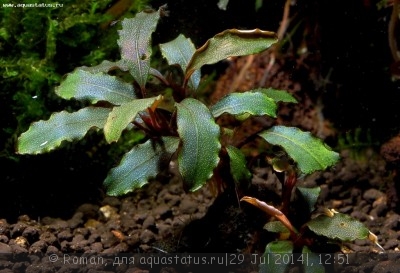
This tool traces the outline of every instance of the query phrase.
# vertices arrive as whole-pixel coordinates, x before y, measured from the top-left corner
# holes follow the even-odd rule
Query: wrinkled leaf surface
[[[151,42],[151,34],[155,31],[160,15],[160,9],[155,12],[140,12],[133,18],[127,18],[122,21],[122,28],[119,32],[118,44],[120,47],[121,57],[124,64],[128,67],[131,74],[143,90],[144,88],[148,77],[150,66],[150,61],[152,53]]]
[[[167,59],[169,65],[173,65],[177,64],[181,67],[183,71],[185,71],[189,62],[195,51],[195,47],[190,39],[185,37],[184,35],[180,34],[177,38],[169,42],[164,44],[160,44],[160,48],[163,56]],[[194,71],[189,80],[189,86],[194,90],[196,90],[199,84],[201,76],[201,71],[199,70]]]
[[[178,133],[182,141],[182,146],[178,155],[179,170],[183,178],[186,185],[190,191],[194,191],[203,186],[212,175],[214,169],[217,165],[219,161],[219,153],[221,146],[219,141],[220,131],[219,127],[215,122],[209,110],[204,104],[197,100],[191,98],[187,98],[180,103],[176,103],[177,111],[177,119]]]
[[[116,77],[101,73],[93,74],[83,70],[78,69],[67,76],[67,78],[54,90],[61,98],[68,99],[74,98],[80,100],[88,100],[92,103],[96,103],[98,101],[107,101],[113,104],[118,105],[130,101],[135,98],[134,90],[132,85],[124,82],[117,78]]]
[[[94,128],[102,129],[110,112],[110,109],[104,108],[87,107],[76,112],[70,113],[64,111],[52,114],[49,120],[36,122],[32,123],[28,130],[19,136],[17,152],[21,154],[35,154],[47,152],[59,146],[64,141],[70,141],[83,138],[89,129]]]
[[[259,88],[257,89],[251,90],[249,91],[256,92],[261,92],[263,93],[274,100],[276,102],[295,103],[297,103],[297,101],[291,94],[284,90],[279,90],[271,88]]]
[[[367,227],[362,223],[346,214],[340,213],[334,213],[332,217],[322,214],[313,219],[307,223],[307,226],[314,232],[319,235],[321,235],[331,239],[337,239],[343,241],[353,241],[357,239],[367,239],[369,235],[369,231]]]
[[[307,203],[309,212],[310,213],[315,209],[315,205],[319,197],[321,190],[321,188],[319,187],[308,188],[304,187],[297,187],[296,189],[298,190],[302,197],[305,202]]]
[[[99,64],[95,66],[89,67],[83,66],[78,68],[81,70],[83,70],[91,73],[94,74],[102,72],[103,73],[108,73],[108,72],[116,69],[120,69],[122,71],[128,71],[128,67],[125,66],[122,61],[113,62],[106,60],[104,60]]]
[[[228,113],[236,116],[240,116],[245,114],[256,115],[268,115],[272,117],[276,117],[277,106],[274,100],[270,98],[266,95],[260,92],[245,92],[243,93],[231,93],[225,96],[215,104],[210,109],[214,117],[218,117],[224,113]]]
[[[154,178],[159,172],[164,165],[168,164],[171,156],[177,149],[179,144],[179,139],[175,137],[162,137],[162,144],[153,142],[149,140],[142,144],[136,145],[133,149],[126,153],[117,167],[111,169],[106,179],[105,179],[104,184],[107,190],[107,194],[113,196],[119,196],[140,188],[147,183],[150,178]]]
[[[247,181],[251,178],[251,174],[247,167],[246,162],[247,164],[246,159],[244,155],[241,150],[233,146],[228,145],[226,148],[228,154],[230,159],[230,169],[233,179],[238,183],[242,181]]]
[[[104,131],[105,137],[108,143],[118,140],[121,135],[122,131],[127,128],[127,127],[134,119],[137,114],[141,111],[146,109],[152,105],[156,100],[161,99],[161,95],[157,97],[155,97],[144,99],[138,99],[130,101],[131,102],[124,103],[119,106],[114,107],[110,114],[104,127]]]
[[[277,42],[277,38],[274,32],[264,31],[259,29],[249,30],[244,30],[231,29],[221,32],[210,39],[201,47],[197,49],[187,67],[186,72],[186,77],[188,77],[196,70],[200,69],[203,65],[216,63],[229,57],[248,55],[258,53],[268,48],[273,44]]]
[[[296,163],[301,172],[305,174],[309,174],[315,171],[323,170],[330,166],[334,165],[339,159],[339,154],[333,151],[319,139],[313,136],[308,132],[304,132],[295,127],[275,126],[258,134],[268,142],[272,144],[281,146]]]

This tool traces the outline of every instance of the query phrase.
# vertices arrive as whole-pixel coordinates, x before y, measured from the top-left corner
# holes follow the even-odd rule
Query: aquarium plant
[[[147,10],[121,22],[118,42],[121,58],[115,61],[106,60],[95,66],[82,66],[67,74],[55,91],[62,99],[82,101],[86,106],[76,111],[62,111],[53,113],[48,120],[43,120],[32,123],[29,129],[18,137],[17,153],[22,154],[36,154],[48,152],[60,146],[63,142],[81,139],[91,130],[103,131],[107,143],[118,142],[124,134],[131,131],[142,132],[144,136],[140,143],[135,143],[123,157],[118,165],[110,170],[103,183],[108,195],[120,196],[140,188],[166,168],[171,160],[177,161],[179,174],[187,191],[194,192],[213,180],[219,190],[228,187],[245,188],[251,181],[252,174],[248,162],[249,155],[244,152],[245,141],[237,141],[236,127],[220,125],[219,118],[225,115],[233,116],[239,123],[254,116],[263,116],[267,118],[277,118],[278,103],[296,103],[295,97],[285,91],[266,88],[260,88],[242,92],[233,92],[223,97],[213,105],[209,105],[198,91],[203,66],[213,64],[233,56],[242,56],[259,53],[268,49],[277,41],[275,33],[258,29],[250,30],[229,29],[217,34],[197,49],[188,37],[180,35],[170,42],[160,44],[159,49],[171,69],[161,72],[150,65],[153,52],[152,37],[160,18],[168,14],[165,5],[156,10]],[[257,139],[260,145],[255,147],[258,154],[262,154],[277,173],[283,173],[282,207],[274,207],[255,197],[241,196],[241,200],[253,204],[274,218],[264,227],[270,231],[288,235],[285,239],[272,242],[267,245],[265,255],[277,252],[311,252],[312,237],[302,235],[306,229],[317,236],[324,236],[333,240],[348,240],[374,238],[362,223],[329,209],[298,227],[291,223],[289,214],[294,190],[307,206],[307,210],[302,209],[301,214],[310,215],[314,208],[320,189],[296,187],[298,177],[331,167],[339,160],[339,154],[331,149],[319,139],[295,127],[276,125],[260,130],[245,140],[249,142]],[[273,269],[267,266],[259,269],[266,272]],[[276,152],[276,147],[280,148],[280,153]]]
[[[240,199],[255,206],[271,216],[270,220],[264,225],[264,229],[277,235],[277,240],[268,243],[260,261],[260,272],[286,272],[293,267],[300,267],[302,271],[310,273],[319,272],[324,273],[327,266],[340,265],[349,265],[349,257],[345,253],[349,252],[342,243],[357,240],[370,240],[383,252],[385,251],[378,242],[377,236],[368,230],[364,224],[353,218],[334,209],[323,207],[319,209],[315,208],[320,192],[320,187],[314,187],[310,188],[297,186],[299,171],[284,158],[276,157],[271,163],[275,172],[285,174],[277,176],[282,183],[281,205],[277,207],[253,197],[245,196]],[[296,223],[291,222],[292,218]]]

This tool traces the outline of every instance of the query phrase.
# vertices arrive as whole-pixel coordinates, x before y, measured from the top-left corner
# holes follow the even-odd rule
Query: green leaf
[[[319,255],[313,252],[306,246],[304,246],[302,250],[303,258],[304,256],[303,264],[304,272],[309,273],[325,273],[325,268],[323,264],[321,264]]]
[[[180,103],[176,103],[177,111],[177,121],[178,133],[182,141],[182,146],[178,156],[179,170],[187,187],[191,191],[195,191],[205,184],[211,177],[214,169],[217,165],[219,161],[219,153],[221,146],[219,140],[220,130],[207,107],[199,101],[191,98],[187,98]]]
[[[98,101],[107,101],[113,104],[118,105],[130,101],[135,98],[134,90],[132,85],[124,82],[115,77],[101,73],[93,74],[83,70],[78,69],[67,76],[67,77],[54,91],[61,97],[65,99],[69,99],[73,98],[81,100],[88,100],[92,103],[96,103]]]
[[[222,32],[209,39],[203,46],[196,50],[186,69],[186,78],[190,77],[193,72],[198,69],[207,64],[213,64],[232,56],[243,56],[258,53],[265,50],[278,41],[278,40],[274,32],[264,31],[259,29],[249,30],[244,30],[230,29]]]
[[[118,31],[119,35],[118,44],[120,48],[121,56],[123,63],[128,67],[131,74],[143,91],[147,82],[150,66],[150,61],[152,53],[151,42],[151,34],[155,31],[160,15],[161,8],[155,12],[138,12],[134,18],[127,18],[122,21],[122,29]]]
[[[244,155],[241,150],[233,146],[230,145],[226,147],[226,149],[230,159],[230,171],[234,180],[238,183],[242,181],[248,181],[251,177],[252,176],[246,165],[246,159]]]
[[[83,70],[91,73],[94,74],[102,72],[103,73],[108,73],[108,72],[116,69],[120,69],[122,71],[128,71],[128,68],[124,65],[122,61],[113,62],[106,60],[104,60],[99,64],[95,66],[89,67],[83,66],[78,69]]]
[[[18,139],[17,153],[22,154],[35,154],[47,152],[59,146],[64,141],[70,141],[83,138],[89,129],[94,128],[102,129],[111,110],[104,108],[86,107],[76,112],[70,113],[64,111],[53,114],[49,120],[34,122],[26,132],[22,134]]]
[[[224,10],[226,10],[227,6],[229,2],[229,0],[219,0],[217,5],[219,9]]]
[[[267,223],[266,223],[263,228],[268,231],[270,232],[279,233],[287,233],[291,232],[281,223],[283,222],[277,221],[272,221]]]
[[[118,140],[121,135],[122,131],[131,123],[139,111],[145,110],[153,104],[157,100],[159,100],[163,97],[161,96],[144,99],[139,99],[124,103],[119,106],[114,107],[108,118],[106,123],[104,127],[104,131],[105,137],[108,143]]]
[[[369,235],[369,231],[367,227],[362,223],[346,214],[338,213],[334,213],[332,217],[322,214],[313,219],[307,223],[307,226],[315,233],[326,237],[332,239],[338,239],[342,241],[353,241],[357,239],[367,239]]]
[[[252,92],[261,92],[263,93],[274,100],[276,102],[295,103],[297,103],[297,101],[291,94],[284,90],[279,90],[271,88],[257,88],[259,89],[249,90]]]
[[[283,147],[288,154],[296,163],[301,172],[305,174],[309,174],[318,170],[323,170],[330,166],[334,165],[339,159],[339,154],[333,151],[319,139],[313,136],[308,132],[304,132],[295,127],[275,126],[259,134],[263,138],[269,143]]]
[[[133,149],[126,153],[117,167],[111,169],[107,177],[104,182],[104,186],[106,187],[108,195],[117,196],[125,194],[141,187],[147,183],[150,178],[154,178],[164,166],[168,164],[171,156],[177,149],[179,144],[179,139],[175,137],[161,137],[162,144],[153,142],[151,139],[142,144],[137,145]]]
[[[283,259],[283,255],[291,257],[293,250],[293,243],[290,241],[275,241],[269,243],[266,247],[264,254],[262,255],[263,259],[263,263],[260,263],[259,268],[259,273],[284,273],[292,261],[291,259]],[[290,263],[287,264],[286,265],[285,261]]]
[[[321,193],[321,188],[319,187],[308,188],[302,187],[297,187],[296,190],[298,190],[298,191],[302,197],[305,203],[306,202],[310,213],[315,210],[315,205],[319,197],[320,191]]]
[[[277,106],[273,99],[270,98],[266,95],[260,92],[245,92],[243,93],[231,93],[225,96],[214,105],[210,109],[214,117],[218,117],[224,113],[228,113],[237,116],[241,116],[245,114],[256,115],[268,115],[272,117],[276,117]]]
[[[180,34],[177,38],[169,42],[164,44],[160,44],[161,53],[167,60],[169,65],[179,64],[183,71],[185,71],[190,60],[196,50],[194,45],[190,39],[185,37],[184,35]],[[201,76],[201,72],[199,68],[198,70],[194,71],[189,80],[189,85],[194,91],[198,88]]]
[[[263,0],[256,0],[255,3],[255,10],[257,11],[261,8],[263,4]]]

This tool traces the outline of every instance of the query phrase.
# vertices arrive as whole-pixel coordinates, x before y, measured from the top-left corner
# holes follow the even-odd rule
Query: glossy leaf
[[[113,196],[119,196],[140,188],[147,183],[149,179],[154,178],[159,172],[163,164],[168,164],[171,156],[177,149],[179,144],[179,139],[175,137],[162,137],[162,144],[152,142],[154,141],[149,140],[142,144],[136,145],[133,149],[126,153],[117,167],[111,169],[107,177],[104,182],[104,184],[107,190],[107,194]]]
[[[307,212],[311,213],[315,209],[315,205],[319,197],[320,191],[321,193],[321,188],[319,187],[308,188],[302,187],[298,187],[296,188],[302,197],[302,198],[307,204],[309,211]]]
[[[258,53],[265,50],[278,41],[275,33],[258,29],[250,30],[244,30],[230,29],[222,32],[209,39],[203,46],[196,50],[189,63],[186,70],[186,79],[196,70],[200,69],[203,65],[216,63],[229,57],[236,56],[243,56]]]
[[[113,62],[106,60],[95,66],[89,67],[83,66],[78,69],[83,70],[91,73],[94,74],[102,72],[103,73],[108,73],[108,72],[116,69],[120,69],[122,71],[128,71],[128,67],[125,65],[124,65],[122,61]]]
[[[314,232],[319,235],[321,235],[331,239],[337,239],[343,241],[353,241],[357,239],[367,239],[369,235],[369,231],[367,227],[362,223],[346,214],[338,213],[334,213],[331,217],[324,214],[318,216],[307,223],[307,226]]]
[[[114,107],[108,118],[106,123],[104,127],[104,131],[105,137],[108,143],[118,140],[121,135],[122,131],[127,128],[127,127],[134,119],[138,112],[146,109],[152,105],[156,100],[160,100],[163,96],[154,97],[145,99],[138,99],[130,101],[131,102],[124,103],[119,106]]]
[[[107,101],[113,104],[118,105],[130,101],[135,98],[134,90],[132,85],[124,82],[113,76],[101,73],[93,74],[83,70],[78,69],[67,76],[67,78],[54,90],[61,98],[68,99],[74,98],[80,100],[88,100],[92,103],[96,103],[98,101]]]
[[[21,154],[37,154],[47,152],[59,146],[64,141],[71,141],[81,139],[86,134],[89,129],[93,128],[102,129],[110,112],[109,108],[101,108],[87,107],[76,112],[70,113],[64,111],[53,114],[48,120],[35,122],[31,124],[30,128],[19,137],[18,142],[17,152]]]
[[[228,113],[236,116],[240,116],[245,114],[256,115],[268,115],[272,117],[276,117],[277,106],[273,99],[270,98],[266,95],[260,92],[245,92],[243,93],[231,93],[225,96],[214,105],[210,109],[214,117],[218,117],[224,113]]]
[[[301,172],[305,174],[309,174],[315,171],[323,170],[330,166],[334,165],[339,159],[339,154],[333,151],[319,139],[313,136],[308,132],[304,132],[295,127],[275,126],[259,134],[263,138],[268,142],[272,144],[281,146],[296,163]]]
[[[230,159],[230,171],[235,182],[247,181],[251,178],[251,174],[247,167],[246,163],[246,159],[244,155],[241,150],[233,146],[227,146],[226,148],[227,152]]]
[[[161,7],[158,11],[152,12],[140,12],[133,18],[127,18],[122,21],[122,29],[118,31],[119,35],[118,44],[120,48],[122,62],[128,67],[131,74],[143,90],[147,81],[150,67],[150,59],[152,54],[151,41],[151,34],[155,31],[160,15]]]
[[[177,111],[177,119],[178,133],[182,141],[182,146],[178,155],[179,170],[187,187],[191,191],[195,191],[201,187],[211,178],[214,169],[217,165],[219,161],[219,153],[221,146],[219,141],[220,131],[219,127],[215,122],[209,110],[204,104],[197,100],[191,98],[187,98],[180,103],[176,103]]]
[[[271,88],[257,88],[259,89],[250,90],[253,92],[261,92],[263,93],[272,99],[276,102],[295,103],[297,103],[297,101],[291,94],[284,90],[279,90]]]
[[[259,268],[259,273],[282,273],[286,272],[286,269],[291,265],[292,259],[284,259],[281,257],[285,254],[290,256],[293,251],[293,243],[290,241],[275,241],[267,244],[264,254],[262,255],[263,259],[263,263],[260,263]],[[284,262],[288,262],[287,264]]]
[[[185,71],[190,60],[196,50],[194,45],[190,39],[185,37],[184,35],[180,34],[177,38],[169,42],[164,44],[160,44],[161,53],[167,60],[169,65],[173,65],[177,64],[181,67],[183,71]],[[194,71],[189,80],[189,86],[194,90],[196,90],[199,84],[201,76],[201,72],[199,68],[198,70]]]

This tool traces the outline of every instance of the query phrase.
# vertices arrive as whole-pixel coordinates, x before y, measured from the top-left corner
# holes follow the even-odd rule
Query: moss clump
[[[65,0],[62,7],[30,8],[0,8],[0,65],[2,108],[3,131],[0,135],[0,157],[14,158],[14,143],[17,135],[24,131],[32,121],[49,116],[51,112],[64,106],[54,93],[54,88],[60,81],[63,75],[75,67],[84,65],[91,66],[97,64],[104,59],[118,58],[118,49],[115,43],[117,32],[113,27],[112,22],[126,16],[131,16],[145,7],[148,0],[135,1],[129,0],[121,0],[116,2],[111,0],[89,1]],[[25,4],[35,3],[35,1],[26,0]],[[53,4],[53,1],[41,1],[47,4]]]

